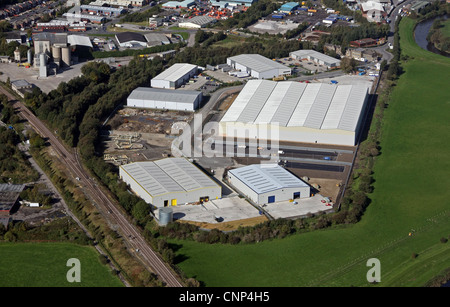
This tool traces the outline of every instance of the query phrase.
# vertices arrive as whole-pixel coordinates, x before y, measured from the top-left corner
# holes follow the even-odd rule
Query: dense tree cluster
[[[129,14],[127,14],[120,20],[123,22],[148,22],[150,17],[159,14],[162,10],[160,6],[156,5],[147,10],[141,12],[137,12]]]
[[[10,104],[8,104],[8,100],[5,95],[0,95],[0,119],[7,127],[0,126],[0,183],[18,183],[29,182],[37,180],[39,177],[38,173],[32,168],[30,166],[24,153],[18,149],[17,145],[21,140],[18,134],[11,128],[9,126],[19,122],[19,118]]]
[[[435,20],[432,27],[429,32],[427,37],[428,41],[434,45],[435,47],[441,51],[445,52],[450,53],[450,37],[445,35],[445,33],[441,30],[444,26],[444,19],[438,19],[436,20]]]
[[[318,50],[322,50],[324,44],[331,44],[341,46],[343,49],[343,51],[348,48],[351,41],[367,38],[379,39],[388,36],[390,31],[389,25],[385,24],[381,25],[374,23],[365,23],[356,27],[340,26],[336,26],[329,28],[324,26],[320,26],[316,29],[331,33],[328,35],[322,35],[319,42]]]
[[[264,17],[270,14],[274,11],[278,9],[279,4],[271,0],[259,0],[251,5],[246,12],[241,13],[237,14],[232,18],[222,20],[215,24],[215,28],[216,27],[227,29],[238,28],[245,28],[253,24],[258,21],[262,17]]]

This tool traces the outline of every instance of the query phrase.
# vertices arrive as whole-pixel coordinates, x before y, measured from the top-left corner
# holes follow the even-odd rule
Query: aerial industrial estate
[[[100,242],[99,252],[123,285],[176,286],[220,285],[202,267],[197,281],[188,258],[177,267],[175,253],[167,242],[182,233],[182,241],[230,245],[256,243],[267,239],[283,240],[284,236],[353,224],[359,221],[373,194],[373,166],[380,151],[381,110],[387,109],[389,94],[401,74],[401,69],[394,70],[400,61],[397,32],[401,20],[428,14],[431,9],[448,12],[448,4],[441,1],[324,1],[278,2],[267,0],[243,1],[148,1],[144,0],[58,1],[30,0],[1,5],[0,88],[6,102],[0,108],[1,132],[17,134],[24,161],[37,171],[38,177],[17,179],[11,167],[0,167],[0,240],[4,234],[5,241],[28,240],[26,235],[14,233],[21,222],[31,229],[56,224],[60,218],[69,218],[89,240]],[[124,260],[112,249],[116,241],[121,242],[136,267],[124,268],[131,260]],[[36,193],[48,197],[45,205],[36,200]],[[226,285],[241,285],[239,280],[227,279]],[[251,278],[258,285],[258,276],[242,279],[246,286]],[[106,233],[116,233],[115,239],[106,239]],[[134,274],[147,269],[154,275]],[[381,282],[367,279],[369,287]],[[15,107],[16,120],[7,105]],[[92,229],[102,218],[106,223]],[[305,284],[318,282],[313,277]]]

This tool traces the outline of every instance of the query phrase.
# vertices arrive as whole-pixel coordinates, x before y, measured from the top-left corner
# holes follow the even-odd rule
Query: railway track
[[[140,260],[149,266],[154,273],[169,287],[184,287],[177,276],[171,269],[156,253],[147,243],[141,234],[127,219],[108,196],[108,194],[100,188],[84,169],[77,152],[73,153],[68,150],[64,145],[33,113],[28,110],[26,106],[7,91],[0,86],[0,91],[7,96],[13,106],[18,112],[21,117],[29,122],[36,132],[46,139],[60,157],[74,177],[78,177],[80,185],[83,187],[85,193],[94,201],[107,217],[112,222],[118,226],[121,233],[128,244],[135,252]]]

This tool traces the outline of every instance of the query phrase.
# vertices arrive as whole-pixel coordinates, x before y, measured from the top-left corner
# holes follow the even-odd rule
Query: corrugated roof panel
[[[368,88],[363,85],[353,85],[349,95],[348,100],[342,115],[338,128],[344,130],[351,131],[355,131],[360,117],[362,112],[363,107],[368,93]]]
[[[287,126],[293,115],[295,109],[306,88],[306,84],[302,83],[294,82],[289,82],[291,83],[287,93],[286,94],[283,101],[277,110],[272,119],[272,123],[278,123],[279,126]]]
[[[337,87],[333,98],[321,127],[321,129],[337,129],[346,105],[348,100],[349,95],[353,85],[342,85]]]
[[[264,106],[255,120],[255,123],[270,123],[278,108],[283,100],[289,89],[291,85],[289,82],[282,82],[277,84],[277,86],[273,90],[270,96],[267,100]]]
[[[197,91],[183,90],[179,90],[156,88],[151,88],[139,87],[132,91],[128,98],[129,99],[147,100],[158,101],[182,102],[185,103],[194,103],[197,98],[202,92]]]
[[[320,129],[334,94],[336,87],[335,85],[321,84],[321,88],[317,95],[315,100],[305,121],[304,126],[316,129]]]
[[[251,189],[257,193],[260,194],[285,188],[292,187],[304,187],[308,185],[300,179],[278,165],[265,165],[255,164],[228,171]]]
[[[260,72],[276,69],[290,69],[286,66],[258,54],[243,54],[235,56],[228,58],[233,61],[249,68],[253,71]]]
[[[217,186],[215,182],[199,169],[184,158],[167,158],[162,160],[143,162],[137,162],[121,166],[135,181],[151,195],[155,196],[171,192],[180,192],[191,191],[202,188],[208,187]]]
[[[195,68],[197,68],[197,66],[192,64],[184,63],[176,63],[158,75],[153,78],[153,79],[158,80],[163,80],[175,82]]]
[[[254,94],[256,90],[259,86],[263,80],[251,80],[247,82],[247,83],[227,111],[223,117],[221,121],[226,122],[233,122],[237,121],[240,115],[243,111],[248,102]]]
[[[272,82],[265,80],[263,80],[255,91],[251,98],[249,99],[247,104],[238,118],[237,121],[245,123],[253,123],[257,117],[266,102],[270,96],[277,83]]]
[[[295,126],[304,126],[305,122],[312,107],[321,88],[321,84],[313,83],[307,86],[304,84],[306,88],[303,92],[301,97],[295,109],[292,114],[291,118],[287,125],[288,127]]]

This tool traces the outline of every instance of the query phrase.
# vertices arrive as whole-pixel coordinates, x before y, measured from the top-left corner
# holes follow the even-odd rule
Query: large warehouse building
[[[120,166],[119,173],[121,179],[128,184],[132,190],[140,197],[148,203],[158,208],[202,201],[207,201],[210,199],[217,199],[221,198],[221,186],[219,185],[194,165],[184,158],[167,158],[162,160],[143,162],[137,162]]]
[[[158,75],[154,77],[151,81],[151,86],[157,88],[167,88],[174,89],[179,87],[184,84],[192,77],[197,74],[198,66],[192,64],[182,63],[176,63]]]
[[[249,80],[223,117],[219,124],[219,135],[223,137],[230,137],[235,136],[239,138],[264,139],[291,142],[327,144],[355,146],[368,99],[368,86],[363,84],[345,85],[340,85],[320,83],[304,83],[289,81],[278,82],[266,80]],[[275,131],[274,135],[270,135],[267,131]]]
[[[202,99],[202,92],[189,90],[178,90],[154,88],[149,88],[139,87],[132,91],[132,92],[127,99],[127,106],[130,107],[142,108],[161,109],[184,111],[194,111],[200,107]]]
[[[289,75],[292,73],[291,68],[288,67],[258,54],[243,54],[227,58],[227,64],[237,70],[243,72],[247,72],[251,76],[258,79],[270,79],[274,77]]]
[[[310,50],[297,50],[299,51],[290,52],[289,56],[294,59],[297,60],[308,59],[306,60],[312,61],[318,64],[326,66],[329,68],[335,68],[340,66],[340,60],[324,54],[316,51],[314,50],[308,49]]]
[[[244,195],[250,199],[255,203],[260,205],[264,204],[290,200],[295,199],[310,197],[310,186],[306,183],[279,165],[257,164],[250,165],[228,171],[228,176],[230,183]]]

